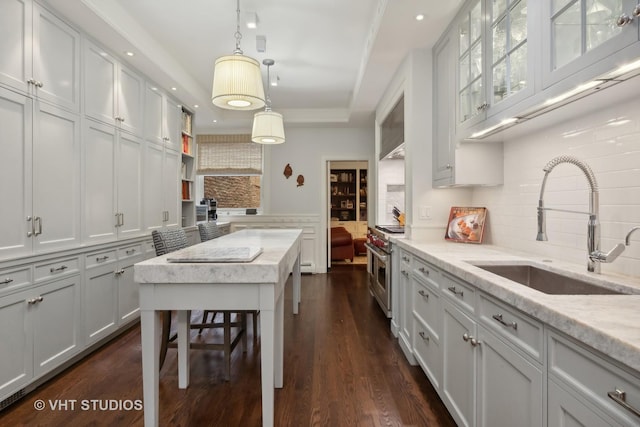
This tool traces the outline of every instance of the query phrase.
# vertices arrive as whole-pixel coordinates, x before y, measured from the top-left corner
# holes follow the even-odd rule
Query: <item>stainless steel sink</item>
[[[621,292],[603,287],[556,273],[525,264],[513,265],[483,265],[473,264],[477,267],[547,294],[560,295],[585,295],[608,294],[624,294]]]

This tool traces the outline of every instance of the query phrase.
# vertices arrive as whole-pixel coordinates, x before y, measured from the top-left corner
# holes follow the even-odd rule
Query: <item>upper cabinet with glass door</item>
[[[543,2],[543,60],[543,87],[548,87],[613,54],[639,41],[639,32],[638,17],[640,9],[638,0],[548,0]],[[601,69],[595,70],[592,77],[611,68],[611,64],[603,64]],[[631,53],[629,59],[636,54]]]
[[[535,15],[535,11],[531,12],[528,7],[527,0],[487,0],[487,14],[489,18],[489,28],[490,40],[488,44],[489,52],[488,77],[490,81],[488,98],[489,110],[488,115],[492,115],[507,108],[526,97],[531,95],[534,90],[533,71],[534,61],[529,58],[535,53],[530,42],[528,31],[532,19]]]
[[[483,82],[484,75],[483,68],[483,9],[481,0],[477,0],[470,3],[462,12],[457,25],[458,33],[458,80],[457,91],[458,95],[457,118],[457,127],[466,128],[484,119],[488,107]]]
[[[532,95],[534,90],[533,78],[535,61],[531,57],[534,53],[529,36],[529,29],[537,15],[535,10],[531,13],[526,0],[478,0],[471,2],[458,16],[457,26],[458,34],[458,88],[457,129],[466,129]]]

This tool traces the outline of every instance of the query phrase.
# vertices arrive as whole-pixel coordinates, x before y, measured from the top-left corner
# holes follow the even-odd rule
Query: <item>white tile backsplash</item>
[[[542,169],[550,159],[563,154],[573,155],[588,164],[594,172],[599,186],[602,250],[607,251],[623,240],[630,228],[640,224],[640,103],[637,99],[516,138],[504,140],[504,185],[499,187],[481,187],[474,189],[472,203],[489,207],[490,239],[492,243],[506,247],[530,252],[552,258],[586,265],[586,243],[587,215],[548,212],[547,219],[548,242],[536,242],[536,208],[544,173]],[[583,172],[572,164],[560,164],[549,174],[544,198],[545,206],[584,211],[588,210],[589,187]],[[631,244],[614,263],[601,265],[603,271],[640,277],[640,231],[633,235]]]

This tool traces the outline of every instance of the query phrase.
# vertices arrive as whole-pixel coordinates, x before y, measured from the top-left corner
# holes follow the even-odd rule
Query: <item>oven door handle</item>
[[[365,246],[370,250],[372,254],[382,262],[386,263],[388,258],[387,254],[383,255],[383,251],[378,248],[367,242],[365,242]]]

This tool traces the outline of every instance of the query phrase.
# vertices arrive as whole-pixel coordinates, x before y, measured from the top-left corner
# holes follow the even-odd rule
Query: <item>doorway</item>
[[[369,178],[368,161],[364,160],[351,161],[341,160],[332,160],[327,162],[327,178],[328,233],[327,254],[328,266],[347,264],[366,265],[366,251],[364,245],[367,232],[369,207],[368,192],[368,184]]]

